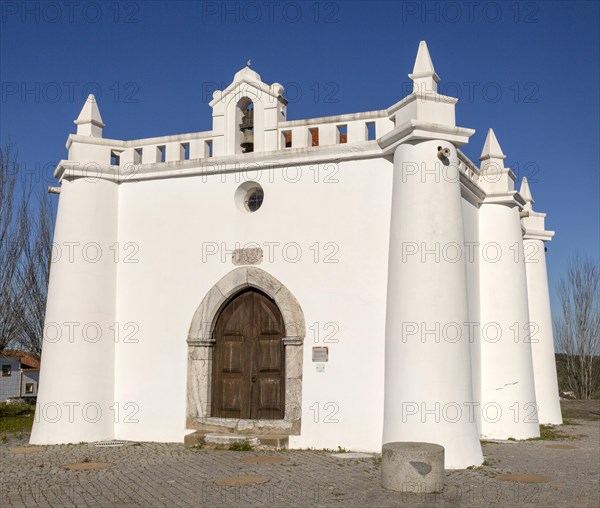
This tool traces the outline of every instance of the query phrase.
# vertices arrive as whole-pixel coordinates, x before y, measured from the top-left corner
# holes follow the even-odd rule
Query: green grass
[[[559,429],[553,426],[547,425],[540,425],[540,436],[535,438],[531,438],[527,439],[528,441],[537,440],[547,440],[566,439],[564,438],[570,439],[574,438],[566,434]]]
[[[577,426],[582,424],[578,423],[577,423],[568,418],[564,417],[563,418],[563,424],[561,425],[568,426]]]
[[[22,402],[17,402],[13,403],[0,403],[0,418],[5,417],[19,416],[22,415],[33,414],[35,410],[35,405]]]
[[[250,451],[254,448],[253,447],[250,443],[244,442],[234,442],[229,446],[229,450],[234,451]]]
[[[491,467],[494,465],[486,459],[485,458],[483,462],[481,465],[477,466],[471,465],[473,466],[469,466],[465,469],[470,470],[479,470],[483,468],[484,467]]]
[[[7,442],[7,438],[6,434],[13,433],[13,434],[30,432],[33,424],[34,417],[35,405],[20,402],[18,403],[0,403],[0,434],[2,442]]]
[[[0,417],[0,435],[7,433],[11,433],[30,432],[33,424],[34,417],[33,413],[28,415],[8,416]]]
[[[580,424],[572,422],[572,419],[575,419],[589,421],[596,421],[600,420],[600,415],[589,413],[585,413],[573,414],[566,411],[562,411],[563,421],[563,425],[580,425]],[[568,423],[564,423],[567,421]]]

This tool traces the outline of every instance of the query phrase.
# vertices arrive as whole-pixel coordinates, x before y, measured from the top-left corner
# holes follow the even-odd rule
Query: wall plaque
[[[237,249],[233,251],[232,261],[234,265],[253,265],[260,264],[263,259],[263,253],[262,249],[258,247],[259,248],[249,248]]]
[[[312,350],[312,361],[315,362],[328,362],[328,347],[313,347]]]

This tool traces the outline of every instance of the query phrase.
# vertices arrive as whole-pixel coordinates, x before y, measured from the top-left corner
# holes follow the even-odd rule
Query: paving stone
[[[269,481],[269,477],[259,476],[234,476],[216,480],[214,483],[221,486],[244,486],[257,485],[265,483]]]
[[[92,444],[45,446],[42,453],[13,453],[10,448],[27,446],[29,436],[9,437],[9,443],[0,443],[0,506],[5,507],[155,507],[284,507],[288,506],[355,507],[477,507],[502,506],[535,508],[558,507],[597,508],[600,504],[599,483],[600,421],[576,420],[579,425],[560,428],[571,438],[582,436],[576,439],[523,441],[482,444],[487,465],[471,470],[446,471],[444,491],[436,494],[405,494],[384,490],[381,485],[379,457],[357,460],[340,460],[323,451],[244,452],[185,448],[184,444],[144,443],[119,447],[96,447]],[[550,481],[543,483],[520,483],[498,480],[495,476],[520,472],[548,477]],[[65,465],[87,461],[115,464],[111,468],[78,472],[64,469]],[[266,483],[246,485],[216,485],[215,481],[233,477],[268,477]],[[244,462],[255,457],[281,457],[289,460],[279,463]],[[575,452],[554,446],[578,446]]]
[[[19,447],[13,447],[8,449],[13,453],[35,453],[40,452],[44,450],[44,448],[39,446],[23,446]]]
[[[519,483],[543,483],[547,482],[551,480],[551,478],[542,475],[526,473],[511,473],[509,474],[504,474],[495,476],[495,479],[502,481],[507,481]]]
[[[95,462],[83,462],[79,463],[70,464],[63,467],[66,469],[76,471],[83,471],[99,469],[108,469],[114,465],[111,463]]]
[[[289,457],[271,456],[258,456],[254,457],[248,457],[240,459],[240,462],[244,463],[265,464],[284,463],[289,461]]]

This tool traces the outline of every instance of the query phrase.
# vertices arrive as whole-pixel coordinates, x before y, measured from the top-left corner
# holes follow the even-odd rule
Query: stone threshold
[[[210,449],[229,449],[232,445],[239,444],[248,444],[253,448],[262,449],[277,450],[288,449],[289,442],[288,435],[282,434],[257,435],[226,433],[208,433],[201,431],[197,431],[185,436],[184,441],[185,447],[198,447]]]
[[[193,418],[188,421],[188,428],[205,433],[230,434],[238,434],[242,435],[247,434],[265,436],[276,434],[291,435],[300,435],[300,421],[278,420],[250,420],[231,418],[209,417],[204,418]]]

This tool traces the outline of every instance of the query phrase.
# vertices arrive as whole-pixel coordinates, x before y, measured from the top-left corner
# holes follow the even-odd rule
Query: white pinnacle
[[[481,155],[479,160],[482,161],[489,159],[499,159],[503,160],[506,156],[504,155],[497,139],[493,130],[490,128],[487,135]]]
[[[413,75],[433,75],[435,72],[431,57],[427,46],[426,41],[420,41],[418,51],[413,70]]]
[[[523,177],[521,186],[519,192],[525,201],[527,206],[524,208],[531,210],[534,202],[528,182],[527,178]]]
[[[413,92],[420,91],[437,91],[437,84],[440,79],[435,71],[427,45],[425,41],[420,41],[413,71],[409,76],[414,81]]]
[[[74,122],[77,126],[84,124],[92,124],[102,128],[106,126],[105,125],[102,120],[96,101],[94,94],[90,94],[87,99],[78,117]]]

